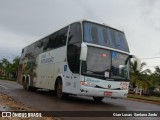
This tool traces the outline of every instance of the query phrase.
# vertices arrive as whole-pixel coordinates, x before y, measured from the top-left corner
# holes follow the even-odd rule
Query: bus
[[[94,101],[101,101],[104,97],[117,98],[126,98],[128,93],[129,84],[130,78],[130,60],[132,57],[136,58],[134,55],[130,55],[129,49],[126,38],[124,32],[111,27],[100,23],[87,20],[82,20],[70,24],[55,32],[33,43],[22,49],[19,65],[18,73],[17,82],[22,85],[25,90],[30,90],[42,88],[43,89],[47,89],[55,92],[58,98],[62,98],[68,95],[76,95],[93,97]],[[137,68],[140,63],[137,58]]]

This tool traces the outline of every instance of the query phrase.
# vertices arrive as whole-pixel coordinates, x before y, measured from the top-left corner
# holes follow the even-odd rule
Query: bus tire
[[[27,79],[26,82],[23,83],[23,88],[28,91],[32,89],[31,88],[29,85],[29,81]]]
[[[57,97],[61,99],[65,97],[65,94],[63,92],[63,86],[62,79],[61,78],[57,78],[56,87],[56,93]]]
[[[26,84],[27,83],[23,82],[23,89],[26,90]]]
[[[103,100],[104,97],[93,97],[93,98],[95,102],[99,102]]]
[[[26,84],[25,86],[26,82],[25,77],[22,78],[22,83],[23,89],[27,90],[26,89]]]
[[[34,92],[38,89],[35,87],[29,87],[29,90],[33,92]]]

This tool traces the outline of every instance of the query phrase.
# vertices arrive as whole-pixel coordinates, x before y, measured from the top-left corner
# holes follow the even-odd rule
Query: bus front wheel
[[[59,78],[57,79],[56,90],[56,94],[58,98],[64,98],[64,97],[63,88],[62,90],[63,86],[61,78]]]
[[[95,102],[99,102],[103,100],[104,97],[93,97],[93,98]]]

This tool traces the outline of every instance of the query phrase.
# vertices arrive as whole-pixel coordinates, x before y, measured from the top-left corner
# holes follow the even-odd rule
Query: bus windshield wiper
[[[94,74],[103,75],[104,73],[105,72],[101,72],[95,71],[87,70],[87,72],[90,72]]]

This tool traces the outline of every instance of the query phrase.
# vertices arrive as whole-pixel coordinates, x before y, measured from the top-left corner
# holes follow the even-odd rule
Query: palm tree
[[[16,79],[17,75],[19,63],[19,59],[21,59],[19,57],[15,57],[13,60],[12,67],[12,71],[13,77],[15,77]]]
[[[156,82],[159,87],[160,84],[160,67],[158,66],[155,67],[155,72]]]
[[[5,58],[4,57],[1,61],[1,68],[4,72],[4,76],[7,76],[8,74],[8,67],[10,64],[10,62]]]
[[[0,67],[4,72],[5,70],[5,74],[4,77],[7,77],[5,76],[10,77],[11,77],[11,76],[15,78],[16,78],[17,74],[18,67],[19,63],[19,57],[15,57],[13,60],[13,62],[11,63],[5,58],[2,59],[0,63]]]
[[[142,74],[141,82],[142,81],[143,82],[142,87],[144,90],[144,94],[146,95],[150,94],[150,90],[153,85],[153,80],[151,76],[151,73],[147,74]]]
[[[4,68],[9,64],[11,63],[5,58],[4,58],[0,61],[3,61],[1,62],[2,64],[3,69]]]
[[[141,63],[141,68],[139,72],[137,69],[137,62],[135,61],[133,62],[131,62],[131,83],[135,85],[133,86],[136,86],[137,89],[136,90],[142,89],[144,90],[144,94],[147,94],[148,93],[148,89],[149,89],[152,83],[151,84],[151,80],[149,76],[151,75],[148,75],[152,72],[148,69],[143,70],[144,66],[146,66],[146,63],[142,62],[144,63]]]
[[[3,74],[3,66],[1,60],[0,62],[0,76],[4,75]]]
[[[160,89],[160,67],[158,66],[156,66],[155,69],[155,71],[152,75],[153,79],[154,87],[159,87]]]

